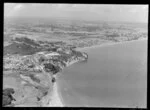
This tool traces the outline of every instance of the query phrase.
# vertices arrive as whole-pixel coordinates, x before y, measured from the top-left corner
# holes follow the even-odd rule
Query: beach
[[[59,87],[57,83],[59,82],[56,81],[53,85],[53,91],[51,95],[52,96],[48,106],[51,107],[64,107],[63,101],[60,93],[59,92]],[[99,45],[97,45],[89,47],[81,48],[77,48],[77,50],[81,51],[87,49],[96,48],[104,46],[112,45],[116,44],[127,43],[128,41],[123,41],[125,42],[116,42],[118,43],[114,42],[110,43],[106,43]],[[67,67],[77,62],[78,61],[73,61],[69,63],[68,62]],[[146,38],[142,38],[144,39],[140,39],[136,40],[137,41],[142,40],[146,40]],[[53,77],[57,78],[57,75],[53,75]],[[129,42],[134,42],[135,40],[131,40],[133,41],[130,41]],[[57,80],[59,80],[58,78]]]
[[[57,75],[53,75],[54,78],[56,78],[56,82],[54,82],[53,86],[53,90],[51,96],[50,103],[49,101],[48,107],[64,107],[64,105],[63,100],[59,91],[59,88],[57,80],[59,80],[57,77]],[[76,60],[68,63],[67,62],[67,66],[65,67],[67,67],[79,61]],[[62,73],[58,73],[56,74],[60,74]]]
[[[59,91],[57,82],[55,82],[53,86],[53,90],[51,99],[49,103],[48,107],[63,107],[64,105],[60,94]]]
[[[53,90],[51,95],[51,99],[48,105],[48,107],[64,107],[63,100],[59,91],[59,88],[57,82],[58,81],[54,82],[53,86]],[[79,61],[73,61],[69,63],[68,63],[66,67],[67,67]],[[55,76],[56,80],[58,80],[60,79],[57,79],[57,75],[53,75],[54,78]],[[59,74],[58,72],[57,74]]]
[[[82,51],[87,49],[98,48],[103,46],[107,46],[111,45],[120,44],[124,43],[137,41],[142,40],[147,40],[147,38],[141,38],[137,40],[125,41],[117,42],[113,42],[103,43],[99,45],[94,45],[89,47],[77,48],[75,49],[78,51]]]

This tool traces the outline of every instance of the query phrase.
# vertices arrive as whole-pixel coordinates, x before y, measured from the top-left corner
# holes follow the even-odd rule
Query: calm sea
[[[88,61],[74,64],[72,66],[65,68],[59,76],[58,84],[59,84],[61,96],[62,96],[65,106],[78,106],[82,107],[86,106],[95,107],[146,107],[147,103],[146,104],[147,94],[147,40],[141,40],[137,41],[133,41],[125,43],[94,48],[81,50],[88,53],[89,57]]]

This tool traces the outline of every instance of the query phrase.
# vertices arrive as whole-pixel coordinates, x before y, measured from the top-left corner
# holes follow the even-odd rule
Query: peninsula
[[[75,50],[75,47],[66,44],[62,42],[47,42],[37,41],[24,37],[20,38],[18,38],[12,39],[10,45],[8,45],[4,47],[3,78],[4,85],[3,86],[3,106],[22,107],[26,107],[32,106],[30,107],[45,106],[43,107],[50,106],[63,106],[63,104],[58,93],[57,83],[56,79],[57,73],[58,73],[63,70],[63,68],[72,64],[81,61],[86,60],[88,59],[88,55]]]

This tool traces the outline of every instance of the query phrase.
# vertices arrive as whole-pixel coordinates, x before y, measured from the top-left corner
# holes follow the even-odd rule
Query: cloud
[[[32,3],[34,4],[27,4],[35,7],[45,6],[43,5],[45,4],[36,3]]]
[[[82,19],[89,20],[87,19],[94,20],[104,20],[109,19],[107,20],[126,21],[134,21],[140,19],[138,20],[143,20],[148,18],[148,5],[117,5],[109,4],[111,5],[95,4],[68,4],[58,3],[60,4],[52,3],[45,4],[43,3],[39,3],[17,4],[7,4],[6,2],[5,9],[6,9],[4,14],[7,15],[11,16],[26,17],[53,17],[55,18],[60,17],[64,17],[70,19]]]
[[[16,3],[12,4],[6,3],[4,6],[4,16],[12,16],[16,14],[19,10],[23,8],[24,5],[22,4],[14,4]]]
[[[145,5],[141,8],[144,10],[148,10],[148,5]]]
[[[24,6],[21,4],[16,4],[18,5],[14,6],[13,10],[18,10],[22,8]]]
[[[137,12],[137,10],[135,9],[131,9],[130,12],[133,13]]]

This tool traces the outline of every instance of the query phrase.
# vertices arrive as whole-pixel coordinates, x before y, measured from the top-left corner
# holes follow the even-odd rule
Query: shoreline
[[[64,107],[65,106],[63,100],[63,99],[59,90],[59,89],[58,85],[57,80],[59,80],[57,74],[58,76],[59,72],[55,75],[52,76],[55,78],[56,78],[56,82],[53,83],[53,88],[51,96],[50,100],[51,99],[49,102],[48,107]],[[66,67],[71,66],[71,65],[76,63],[80,61],[74,60],[76,61],[73,61],[67,64]]]
[[[64,107],[64,106],[61,95],[60,94],[57,82],[56,81],[53,85],[53,89],[50,102],[49,101],[48,107]],[[56,76],[55,77],[56,79]]]
[[[82,51],[88,49],[96,48],[106,46],[112,45],[125,43],[137,41],[144,40],[148,40],[148,38],[140,38],[140,39],[128,41],[112,42],[104,43],[103,43],[99,45],[94,45],[89,47],[77,48],[75,49],[78,51]]]
[[[53,88],[51,96],[50,100],[51,99],[49,102],[48,107],[64,107],[65,106],[60,92],[59,89],[57,80],[59,80],[57,76],[59,73],[59,72],[55,75],[52,76],[55,78],[56,78],[56,82],[53,83]],[[82,51],[86,49],[96,48],[106,46],[112,45],[125,43],[130,42],[138,41],[143,40],[147,40],[147,38],[141,38],[141,39],[129,41],[125,41],[117,42],[118,43],[114,42],[110,43],[109,41],[109,43],[105,43],[100,45],[91,46],[91,47],[78,48],[75,50],[79,51]],[[66,67],[73,65],[75,63],[80,62],[77,60],[70,62],[67,63]]]
[[[48,107],[64,107],[65,106],[63,100],[63,99],[59,90],[58,84],[57,80],[59,80],[58,77],[59,72],[55,75],[52,76],[55,78],[56,78],[56,82],[53,83],[53,88],[51,96],[50,100],[51,99],[49,102]],[[72,61],[68,63],[67,63],[66,67],[70,66],[80,61],[79,59],[79,61],[77,60],[73,61]]]

